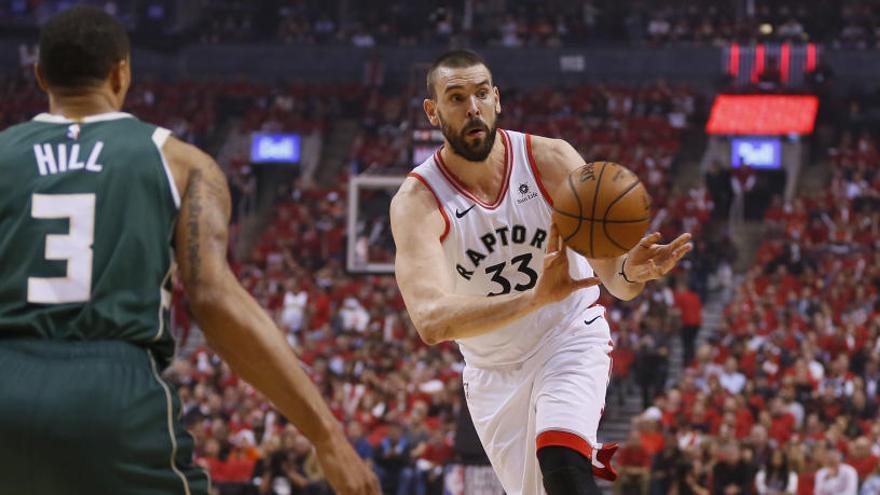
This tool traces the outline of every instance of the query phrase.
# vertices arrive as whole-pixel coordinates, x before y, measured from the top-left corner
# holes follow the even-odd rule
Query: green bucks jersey
[[[14,336],[64,340],[124,340],[152,349],[160,361],[167,362],[174,348],[169,326],[170,285],[174,265],[172,242],[180,198],[160,150],[170,131],[142,122],[125,112],[95,115],[76,122],[56,115],[44,114],[0,133],[0,318],[0,339]]]

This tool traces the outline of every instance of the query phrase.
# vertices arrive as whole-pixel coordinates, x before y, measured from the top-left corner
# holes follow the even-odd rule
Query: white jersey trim
[[[79,119],[71,119],[62,115],[47,113],[41,113],[35,116],[32,120],[37,122],[61,124],[82,123],[90,123],[117,120],[125,118],[133,118],[133,115],[125,112],[108,112],[89,116]]]
[[[163,151],[163,147],[168,138],[170,137],[171,131],[165,128],[157,127],[152,136],[152,140],[156,147],[158,152],[168,181],[176,208],[180,209],[181,198],[169,166],[165,158]]]
[[[549,206],[553,207],[553,202],[552,198],[545,188],[533,154],[531,141],[532,135],[530,134],[524,134],[526,148],[529,165],[535,180],[543,197]]]
[[[489,210],[495,210],[503,203],[509,188],[509,184],[513,171],[514,152],[508,134],[502,129],[498,129],[504,146],[505,152],[504,162],[506,167],[502,186],[496,198],[493,203],[488,204],[478,198],[469,191],[465,185],[460,182],[453,173],[449,170],[444,161],[440,149],[436,151],[434,156],[437,167],[441,174],[452,187],[458,193],[482,207]]]
[[[172,470],[178,477],[182,483],[185,495],[191,495],[191,491],[186,477],[179,469],[176,464],[176,459],[178,447],[174,431],[173,422],[173,403],[170,389],[161,378],[158,372],[155,360],[148,349],[147,352],[151,365],[152,373],[154,378],[162,388],[164,393],[166,402],[167,426],[171,447],[169,458],[169,463]]]

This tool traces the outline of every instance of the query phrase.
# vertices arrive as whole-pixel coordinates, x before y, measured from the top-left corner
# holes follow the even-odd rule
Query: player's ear
[[[496,114],[500,114],[502,110],[501,103],[500,91],[498,87],[497,86],[493,86],[493,90],[495,94],[495,108]]]
[[[130,58],[126,57],[115,64],[111,70],[109,83],[113,94],[117,96],[118,100],[118,106],[121,108],[125,97],[130,86],[131,80],[131,73]]]
[[[114,93],[124,92],[129,86],[131,79],[130,63],[128,57],[126,57],[115,64],[111,70],[110,79],[111,87]]]
[[[437,107],[436,103],[433,99],[427,98],[423,100],[423,108],[426,115],[430,123],[434,126],[440,126],[439,119],[437,116]]]
[[[39,63],[35,63],[33,67],[34,67],[34,72],[37,83],[41,90],[48,93],[48,85],[43,74]]]

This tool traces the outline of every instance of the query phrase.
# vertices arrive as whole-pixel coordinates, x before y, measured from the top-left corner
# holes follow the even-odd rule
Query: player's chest
[[[549,237],[551,216],[548,206],[539,199],[527,207],[511,205],[509,201],[492,211],[476,206],[462,216],[462,208],[453,209],[454,217],[450,219],[453,224],[445,246],[448,258],[454,269],[457,292],[478,295],[493,296],[531,289],[535,285],[542,270],[544,255]]]

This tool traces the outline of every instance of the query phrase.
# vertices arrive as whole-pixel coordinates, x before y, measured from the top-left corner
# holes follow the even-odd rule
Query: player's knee
[[[543,483],[548,495],[595,495],[600,493],[593,476],[591,462],[587,457],[572,448],[559,446],[549,446],[538,449],[537,455],[543,478]]]

